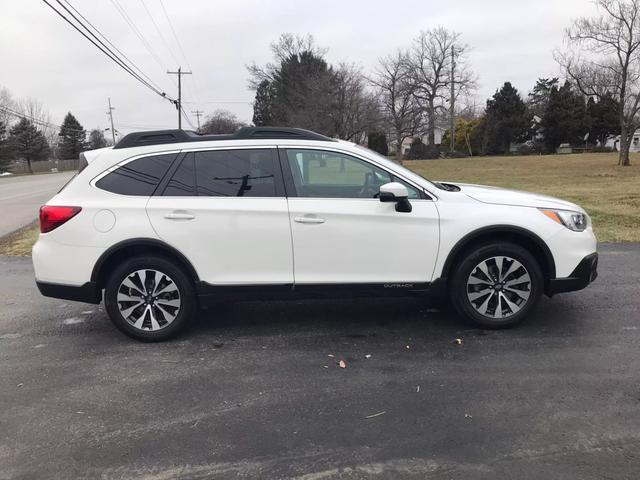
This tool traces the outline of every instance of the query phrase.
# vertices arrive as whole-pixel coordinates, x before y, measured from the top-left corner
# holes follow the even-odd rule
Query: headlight
[[[580,232],[585,230],[588,226],[589,218],[585,213],[566,210],[546,209],[539,209],[544,215],[556,222],[574,231]]]

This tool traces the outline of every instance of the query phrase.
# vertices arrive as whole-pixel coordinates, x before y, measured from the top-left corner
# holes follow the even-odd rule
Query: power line
[[[63,126],[56,124],[38,119],[30,115],[24,114],[2,105],[0,105],[0,110],[6,113],[15,117],[27,120],[33,123],[42,127],[46,127],[61,130]],[[64,127],[67,131],[82,132],[86,132],[86,129],[76,129]]]
[[[161,31],[151,13],[147,6],[146,2],[143,0],[139,0],[142,4],[156,31],[173,59],[175,63],[180,63],[173,51],[170,47],[164,36]]]
[[[166,20],[169,26],[176,43],[178,47],[179,51],[183,58],[189,70],[193,70],[180,41],[177,34],[170,17],[165,7],[163,0],[159,0],[160,4]],[[201,88],[198,88],[199,84],[198,78],[196,75],[194,84],[195,82],[197,96],[196,100],[200,99]]]
[[[118,0],[110,0],[116,9],[135,34],[140,40],[147,51],[163,70],[166,70],[166,66],[152,48],[148,42],[140,31],[137,27],[124,8],[119,2]]]
[[[67,0],[62,0],[85,22],[106,42],[121,56],[138,71],[139,74],[152,84],[159,90],[162,90],[154,81],[141,70],[139,69],[131,59],[115,45],[94,25],[80,12]]]
[[[77,25],[61,12],[46,0],[42,0],[46,5],[50,7],[53,11],[70,25],[97,48],[115,63],[138,81],[163,98],[173,101],[171,98],[167,97],[166,93],[154,86],[138,74],[103,42],[66,7],[60,0],[56,0],[59,5],[79,24]],[[78,25],[85,29],[84,32]],[[87,33],[92,36],[87,36]]]
[[[192,130],[195,130],[196,128],[192,121],[191,120],[182,106],[181,104],[180,108],[184,116]]]

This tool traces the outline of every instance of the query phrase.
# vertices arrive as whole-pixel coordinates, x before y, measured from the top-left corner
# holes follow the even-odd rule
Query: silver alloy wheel
[[[167,274],[151,269],[143,269],[130,273],[121,283],[117,292],[117,304],[121,315],[132,327],[145,331],[158,331],[170,325],[179,313],[181,304],[180,293],[174,281]]]
[[[517,260],[507,256],[496,256],[484,260],[473,269],[467,280],[467,296],[471,304],[476,311],[484,316],[496,319],[501,319],[509,317],[520,311],[525,305],[531,293],[531,277],[526,268]]]

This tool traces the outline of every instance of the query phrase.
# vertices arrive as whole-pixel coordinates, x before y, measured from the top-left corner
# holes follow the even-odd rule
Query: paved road
[[[0,177],[0,208],[3,212],[0,216],[0,237],[5,235],[37,219],[39,207],[49,200],[76,172],[63,172],[55,174],[42,174],[30,176]]]
[[[589,290],[544,300],[534,317],[520,328],[495,332],[470,329],[448,314],[422,309],[414,302],[391,300],[234,304],[220,313],[204,313],[185,337],[169,343],[148,345],[131,341],[112,328],[101,308],[43,298],[35,292],[29,259],[0,259],[0,478],[208,479],[212,478],[391,479],[636,479],[640,470],[640,245],[602,246],[601,276]],[[346,360],[346,370],[335,366],[339,359]],[[450,343],[462,337],[462,347]]]

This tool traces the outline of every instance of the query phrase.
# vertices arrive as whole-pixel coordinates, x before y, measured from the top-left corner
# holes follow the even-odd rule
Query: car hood
[[[488,186],[450,182],[445,182],[459,187],[461,192],[474,199],[481,202],[491,204],[533,207],[553,208],[585,212],[582,208],[575,204],[558,198],[540,194]]]

